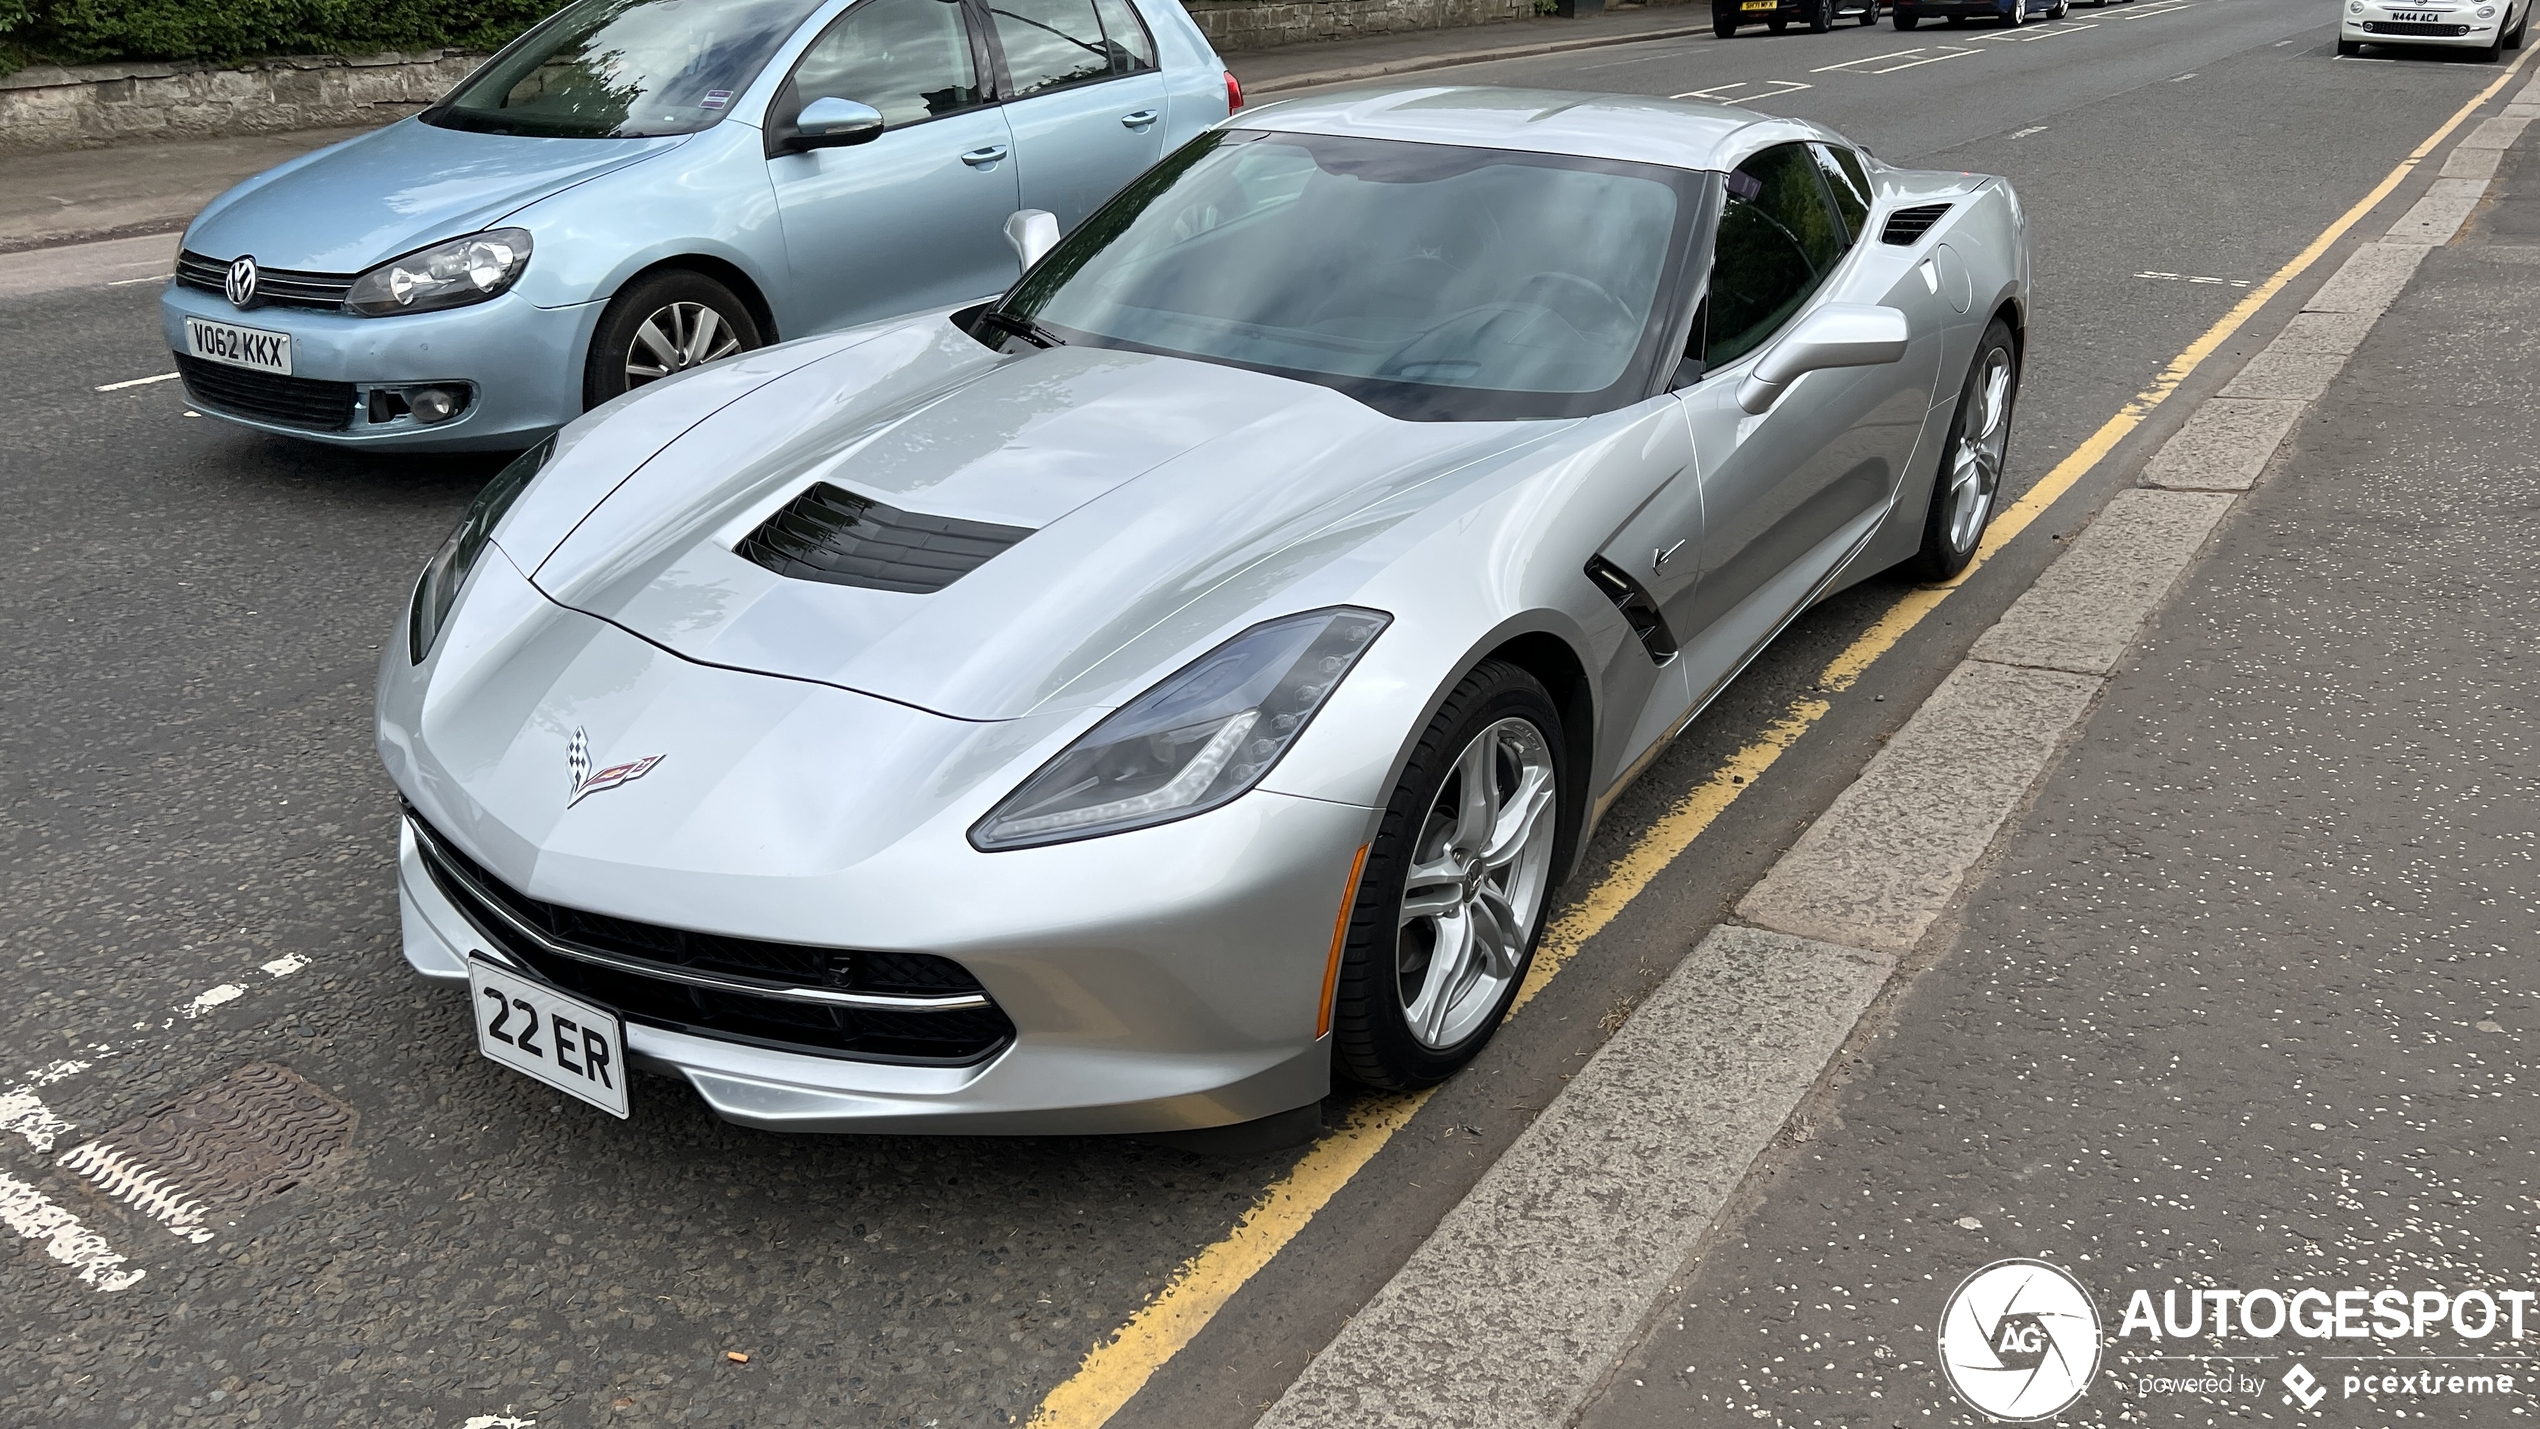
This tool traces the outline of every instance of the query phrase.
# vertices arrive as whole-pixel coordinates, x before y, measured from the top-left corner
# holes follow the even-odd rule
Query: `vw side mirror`
[[[1882,365],[1902,360],[1910,340],[1910,327],[1904,312],[1877,305],[1828,303],[1807,314],[1762,356],[1738,389],[1739,406],[1751,415],[1766,412],[1790,384],[1808,372],[1833,368]]]
[[[785,142],[788,152],[863,144],[880,136],[885,126],[884,116],[870,105],[835,97],[822,97],[805,106],[797,117]]]
[[[1014,212],[1006,222],[1004,230],[1006,238],[1017,254],[1023,269],[1027,271],[1060,240],[1061,232],[1055,215],[1045,210],[1026,209]]]

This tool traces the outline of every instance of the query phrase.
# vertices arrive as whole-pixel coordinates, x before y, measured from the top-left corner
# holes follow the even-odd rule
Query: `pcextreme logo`
[[[2007,1259],[1982,1267],[1959,1285],[1944,1306],[1938,1340],[1939,1362],[1952,1388],[1969,1406],[1997,1419],[2019,1422],[2043,1421],[2063,1411],[2082,1395],[2099,1369],[2102,1325],[2091,1297],[2074,1277],[2059,1267],[2039,1260]]]

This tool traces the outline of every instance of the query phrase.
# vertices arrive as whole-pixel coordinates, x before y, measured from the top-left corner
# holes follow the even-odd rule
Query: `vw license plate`
[[[192,317],[185,319],[188,353],[195,358],[287,376],[293,374],[291,335],[249,328]]]
[[[469,975],[479,1048],[484,1056],[624,1119],[628,1113],[622,1022],[613,1012],[566,994],[540,981],[471,953]]]

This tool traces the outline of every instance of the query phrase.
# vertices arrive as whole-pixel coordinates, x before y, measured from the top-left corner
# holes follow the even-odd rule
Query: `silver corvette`
[[[406,803],[400,874],[406,958],[425,977],[469,981],[487,1054],[624,1115],[628,1065],[676,1073],[721,1117],[768,1129],[1011,1132],[1168,1131],[1244,1122],[1314,1103],[1338,1076],[1385,1089],[1434,1084],[1478,1052],[1513,1000],[1557,889],[1608,802],[1787,622],[1844,584],[1901,564],[1936,580],[1966,566],[1993,510],[2021,368],[2030,270],[2019,199],[2000,178],[1890,168],[1819,126],[1692,102],[1426,87],[1250,109],[1174,153],[1062,240],[1044,214],[1009,224],[1029,271],[998,300],[769,348],[659,383],[589,414],[497,476],[426,570],[381,663],[377,744]]]

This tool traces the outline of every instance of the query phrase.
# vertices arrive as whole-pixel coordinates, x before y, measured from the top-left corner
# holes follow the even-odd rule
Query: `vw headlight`
[[[1079,839],[1172,821],[1222,805],[1254,787],[1275,765],[1391,618],[1379,612],[1339,606],[1255,625],[1197,659],[1100,722],[1020,786],[971,830],[971,843],[985,852]]]
[[[424,567],[411,601],[409,621],[410,660],[418,665],[424,660],[467,577],[483,553],[496,525],[552,454],[556,442],[552,436],[506,465],[473,500],[460,523]]]
[[[382,316],[454,307],[490,299],[511,287],[527,266],[534,245],[528,230],[507,228],[478,233],[410,254],[368,271],[354,281],[345,300],[346,309],[361,316]]]

